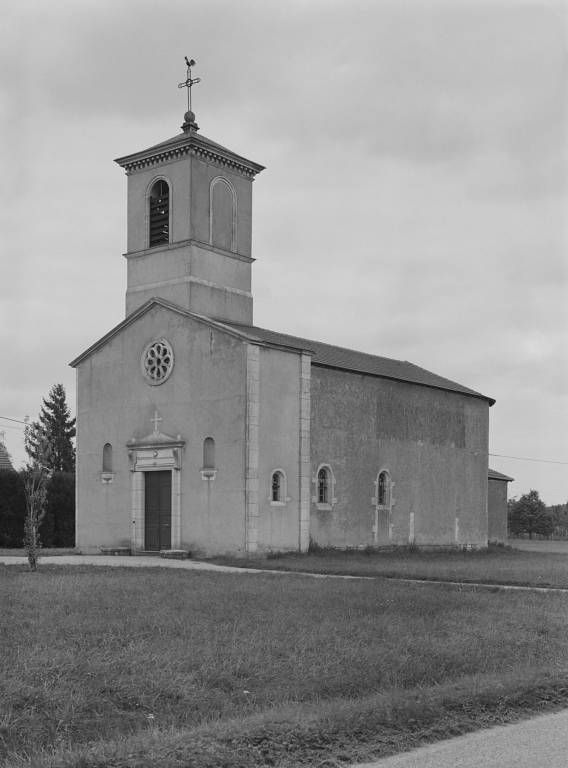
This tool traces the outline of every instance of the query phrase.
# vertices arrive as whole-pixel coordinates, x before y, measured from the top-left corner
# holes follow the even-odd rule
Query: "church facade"
[[[126,319],[70,363],[77,369],[77,545],[84,553],[123,547],[133,552],[189,549],[194,554],[245,553],[280,550],[305,551],[311,546],[356,547],[401,545],[486,546],[488,539],[488,419],[492,399],[414,365],[264,329],[254,325],[251,274],[252,181],[264,168],[201,135],[192,112],[187,112],[181,135],[117,160],[128,176],[128,210]]]

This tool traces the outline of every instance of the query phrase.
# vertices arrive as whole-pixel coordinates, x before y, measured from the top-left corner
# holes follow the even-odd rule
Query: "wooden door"
[[[171,471],[150,471],[145,473],[145,551],[157,551],[171,548]]]

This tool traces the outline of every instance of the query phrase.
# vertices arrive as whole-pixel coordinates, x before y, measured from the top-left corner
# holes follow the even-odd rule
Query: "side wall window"
[[[168,183],[162,179],[155,182],[151,189],[149,197],[149,247],[169,243],[169,212],[170,196]]]
[[[320,464],[315,475],[312,479],[315,493],[312,497],[312,502],[316,504],[319,509],[331,509],[337,502],[335,495],[335,478],[330,465],[326,464]]]
[[[103,473],[113,473],[113,468],[112,444],[106,443],[103,448],[102,467]]]
[[[328,504],[330,497],[330,476],[329,471],[326,467],[322,467],[319,471],[317,477],[317,502],[321,504]]]
[[[271,503],[276,504],[284,504],[287,500],[287,486],[285,473],[282,470],[278,469],[273,471],[271,475],[270,498]]]

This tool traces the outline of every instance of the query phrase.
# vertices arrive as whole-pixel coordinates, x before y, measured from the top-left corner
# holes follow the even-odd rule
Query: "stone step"
[[[189,558],[191,554],[190,551],[181,549],[177,550],[169,549],[171,550],[161,550],[159,555],[163,558],[174,559],[179,559],[181,560]]]

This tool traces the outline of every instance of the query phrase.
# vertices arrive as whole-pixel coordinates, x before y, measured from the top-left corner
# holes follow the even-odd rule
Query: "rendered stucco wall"
[[[161,307],[154,308],[123,330],[78,366],[77,441],[77,545],[84,551],[97,551],[100,546],[130,545],[132,523],[131,476],[127,447],[130,438],[140,439],[153,431],[151,420],[156,408],[161,416],[160,431],[185,441],[181,472],[181,544],[192,550],[209,552],[242,551],[244,544],[244,468],[243,439],[245,400],[244,345],[235,338]],[[175,364],[170,378],[158,387],[147,384],[141,373],[140,358],[146,344],[161,337],[167,338],[174,350]],[[203,440],[209,436],[215,439],[217,473],[215,479],[201,479]],[[101,482],[102,452],[105,443],[112,443],[114,479],[108,486]]]
[[[503,543],[507,541],[508,535],[507,512],[507,493],[508,485],[507,481],[500,480],[489,478],[488,485],[488,538],[490,542]]]
[[[311,538],[322,546],[354,547],[373,544],[375,481],[380,470],[387,469],[393,481],[392,544],[407,544],[411,538],[414,525],[414,541],[420,545],[460,545],[485,546],[487,542],[487,492],[488,404],[483,400],[425,387],[316,366],[312,366],[311,449],[312,479]],[[332,510],[319,510],[315,504],[317,467],[322,463],[330,464],[335,477],[335,504]]]
[[[258,550],[299,550],[299,523],[300,511],[299,502],[300,392],[300,376],[301,354],[266,348],[260,348],[260,421],[258,478],[259,482]],[[271,475],[278,468],[285,473],[287,484],[286,493],[287,499],[281,504],[271,502]]]

